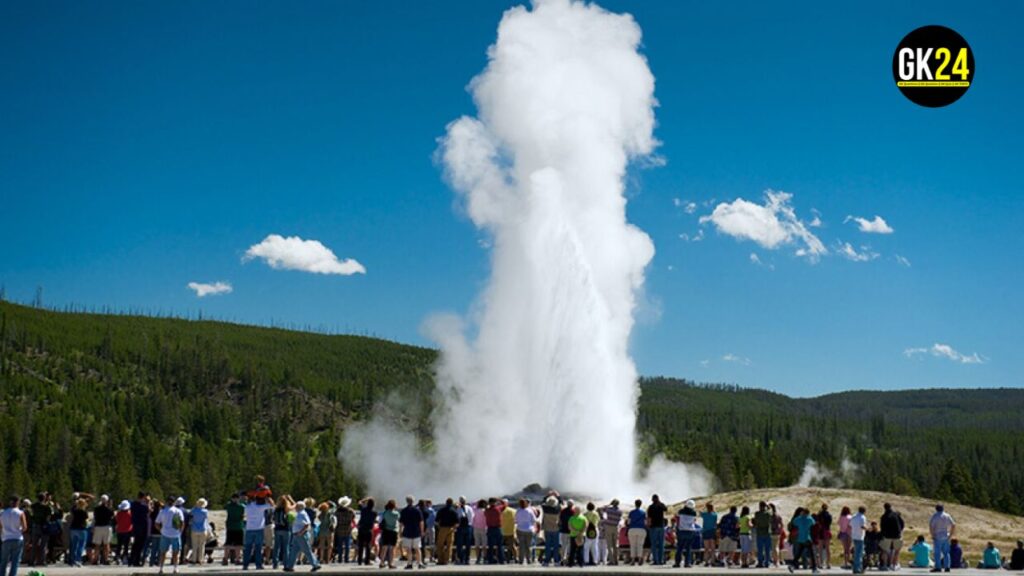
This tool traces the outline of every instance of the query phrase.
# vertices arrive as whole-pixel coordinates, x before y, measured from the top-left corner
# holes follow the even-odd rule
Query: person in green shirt
[[[996,548],[992,542],[988,542],[986,547],[983,552],[983,559],[979,568],[986,569],[998,569],[1002,568],[1002,561],[1000,551]]]
[[[752,542],[751,533],[752,521],[749,507],[743,505],[739,519],[739,535],[741,555],[741,564],[744,569],[750,566],[750,558],[752,550]]]
[[[567,564],[569,567],[576,566],[583,567],[583,549],[585,534],[588,524],[587,518],[581,513],[580,508],[577,506],[573,508],[573,515],[568,519],[570,544],[569,555]]]
[[[915,555],[911,567],[922,568],[928,568],[930,565],[930,560],[932,548],[925,540],[924,537],[919,535],[914,543],[908,550]]]
[[[236,564],[240,562],[240,555],[244,541],[245,527],[245,507],[240,501],[240,495],[235,493],[225,507],[226,511],[224,557],[221,565],[225,565],[229,563]]]

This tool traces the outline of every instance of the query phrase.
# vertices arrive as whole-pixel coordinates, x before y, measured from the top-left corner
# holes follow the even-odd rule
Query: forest
[[[364,489],[338,458],[346,425],[383,409],[401,425],[417,431],[429,447],[427,420],[432,404],[434,350],[360,336],[332,335],[200,320],[56,311],[0,301],[0,493],[34,494],[41,489],[64,495],[76,490],[127,497],[142,489],[157,495],[206,496],[216,507],[258,474],[266,474],[278,491],[321,496],[360,495]],[[637,433],[646,456],[662,452],[674,459],[702,463],[716,476],[722,490],[795,484],[808,459],[838,471],[846,460],[848,473],[822,479],[822,483],[929,497],[1021,515],[1024,508],[1024,389],[869,391],[848,392],[803,399],[760,390],[658,377],[641,379]],[[421,408],[405,418],[387,408],[394,397],[410,399]]]

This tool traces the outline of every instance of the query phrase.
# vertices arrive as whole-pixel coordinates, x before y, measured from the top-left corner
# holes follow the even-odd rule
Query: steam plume
[[[419,455],[415,441],[377,420],[348,431],[343,454],[347,465],[358,467],[373,490],[398,495],[411,490],[438,496],[460,493],[476,496],[508,492],[534,482],[597,496],[633,497],[649,490],[638,482],[635,425],[638,374],[627,350],[637,301],[654,248],[649,236],[627,222],[623,182],[629,160],[649,156],[657,144],[653,136],[654,78],[638,49],[642,32],[630,15],[612,14],[595,5],[565,0],[546,0],[505,12],[485,70],[469,84],[479,112],[476,118],[463,117],[449,124],[440,152],[448,178],[460,196],[473,223],[492,237],[491,277],[468,328],[461,319],[445,315],[429,320],[426,328],[443,350],[436,377],[441,404],[433,414],[434,451]],[[706,490],[706,476],[659,458],[655,469],[662,497],[690,495]]]

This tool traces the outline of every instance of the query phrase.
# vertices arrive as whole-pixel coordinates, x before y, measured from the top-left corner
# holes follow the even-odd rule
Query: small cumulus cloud
[[[694,214],[698,207],[697,202],[687,201],[677,197],[673,199],[673,205],[678,208],[680,208],[687,214]]]
[[[702,241],[705,237],[704,230],[702,229],[695,234],[683,233],[679,234],[679,238],[686,242],[698,242]]]
[[[985,364],[988,359],[975,352],[969,355],[961,353],[948,344],[936,343],[929,347],[924,347],[908,348],[903,351],[904,355],[908,358],[912,358],[921,355],[930,355],[934,357],[943,358],[962,364]]]
[[[852,221],[858,225],[858,229],[863,233],[884,234],[892,234],[894,230],[881,216],[877,215],[871,221],[865,218],[849,215],[844,219],[844,223]]]
[[[334,252],[316,240],[304,240],[298,236],[284,237],[272,233],[259,243],[252,246],[247,250],[242,262],[258,258],[263,260],[273,269],[296,270],[313,273],[342,275],[365,274],[366,270],[359,262],[350,258],[340,261]]]
[[[766,263],[760,258],[758,254],[751,252],[749,256],[749,259],[751,263],[757,266],[764,267],[774,271],[774,265]]]
[[[856,262],[865,262],[877,259],[879,254],[870,250],[869,246],[861,246],[859,251],[848,242],[842,243],[836,245],[835,251],[849,260]]]
[[[817,209],[813,208],[811,210],[813,217],[811,221],[807,225],[812,228],[819,228],[823,226],[823,222],[821,218],[821,213]]]
[[[197,298],[203,298],[207,296],[228,294],[232,292],[233,288],[230,283],[221,281],[211,283],[189,282],[187,288],[194,291]]]
[[[911,267],[911,263],[909,259],[901,255],[897,254],[893,258],[901,265],[907,267]]]
[[[721,232],[740,240],[751,240],[766,249],[773,250],[786,245],[796,245],[795,254],[811,262],[815,262],[828,251],[819,238],[809,230],[807,224],[797,217],[791,204],[792,194],[780,191],[766,190],[763,205],[740,198],[730,202],[724,202],[717,205],[711,214],[699,218],[702,224],[710,222]]]
[[[731,353],[727,353],[721,357],[721,361],[739,364],[744,366],[748,366],[752,363],[749,358],[744,357]]]

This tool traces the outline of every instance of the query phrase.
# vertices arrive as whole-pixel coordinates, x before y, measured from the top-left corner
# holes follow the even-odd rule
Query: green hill
[[[394,393],[413,398],[424,409],[401,423],[426,435],[425,416],[430,410],[434,350],[363,337],[319,334],[216,322],[133,316],[53,312],[0,301],[0,492],[30,494],[44,488],[64,495],[75,489],[124,495],[143,487],[157,494],[205,495],[217,504],[258,473],[266,473],[279,489],[301,494],[359,494],[359,484],[336,459],[346,424],[376,411]],[[795,484],[808,458],[837,470],[845,457],[859,466],[859,471],[821,482],[942,499],[1020,514],[1024,502],[1024,390],[925,390],[898,392],[851,392],[798,400],[766,391],[691,383],[667,378],[643,378],[638,427],[647,455],[659,450],[677,459],[703,462],[728,490]]]

